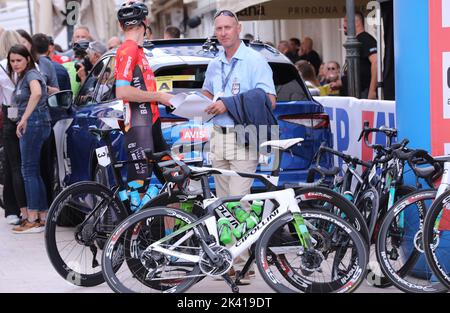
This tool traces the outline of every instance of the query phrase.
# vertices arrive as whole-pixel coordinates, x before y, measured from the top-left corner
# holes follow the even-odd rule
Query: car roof
[[[218,55],[219,51],[224,49],[215,38],[196,38],[194,39],[181,39],[159,40],[147,41],[143,44],[146,51],[146,55],[150,65],[156,69],[163,65],[190,63],[207,64]],[[258,41],[249,42],[248,40],[242,40],[247,46],[262,54],[269,63],[275,63],[292,64],[290,60],[273,47]],[[116,48],[105,53],[108,55],[112,54],[116,55]]]

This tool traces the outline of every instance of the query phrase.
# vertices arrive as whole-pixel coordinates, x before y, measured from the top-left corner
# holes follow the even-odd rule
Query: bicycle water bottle
[[[261,217],[264,205],[264,202],[259,200],[256,200],[252,202],[251,209],[258,217]]]
[[[140,207],[139,207],[140,209],[152,199],[156,197],[159,193],[159,189],[156,186],[152,185],[147,189],[147,190],[144,196],[141,201]]]
[[[134,190],[129,193],[131,208],[131,210],[134,212],[136,212],[140,207],[141,200],[139,192],[136,190]]]
[[[228,210],[235,216],[237,220],[241,223],[245,222],[246,220],[250,215],[249,213],[244,210],[241,206],[240,202],[231,202],[233,203],[228,203],[227,206]]]
[[[140,209],[141,200],[140,195],[138,190],[144,185],[141,182],[137,181],[132,181],[128,183],[128,185],[131,189],[128,194],[130,200],[131,211],[135,212]]]
[[[219,219],[217,224],[220,242],[225,245],[231,244],[232,240],[232,234],[231,229],[230,222],[228,218],[222,217],[224,218]]]
[[[259,217],[257,216],[255,212],[251,212],[245,222],[241,224],[233,230],[233,234],[237,240],[241,239],[244,234],[249,230],[253,229],[260,221]]]

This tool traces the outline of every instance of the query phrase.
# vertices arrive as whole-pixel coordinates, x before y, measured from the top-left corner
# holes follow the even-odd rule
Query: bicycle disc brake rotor
[[[205,252],[200,253],[200,262],[199,266],[201,271],[206,275],[215,277],[217,276],[221,276],[228,272],[231,268],[233,264],[233,257],[230,251],[223,247],[217,246],[210,247],[216,255],[222,257],[222,263],[218,266],[213,264],[213,263]]]

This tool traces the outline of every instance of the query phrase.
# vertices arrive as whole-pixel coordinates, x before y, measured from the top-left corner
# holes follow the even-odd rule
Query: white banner
[[[377,128],[382,126],[386,126],[392,128],[396,128],[396,109],[394,101],[360,100],[355,98],[343,97],[315,97],[315,99],[325,107],[325,111],[330,117],[331,127],[334,137],[334,148],[342,152],[367,160],[372,159],[373,154],[373,150],[365,146],[364,140],[358,141],[364,122],[368,121],[371,127]],[[372,143],[385,144],[387,138],[382,134],[372,136]],[[399,133],[400,139],[402,139]],[[341,162],[335,164],[341,164]]]
[[[450,0],[442,0],[442,27],[445,28],[450,27]]]

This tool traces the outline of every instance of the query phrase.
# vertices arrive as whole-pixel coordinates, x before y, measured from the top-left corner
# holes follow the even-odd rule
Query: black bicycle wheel
[[[175,226],[181,223],[190,224],[198,220],[195,216],[176,209],[158,207],[142,211],[131,216],[118,225],[107,242],[102,257],[102,271],[106,281],[113,291],[120,293],[151,293],[156,292],[181,293],[196,283],[198,277],[202,275],[198,263],[181,259],[148,249],[149,246],[163,238],[173,231]],[[196,258],[202,250],[193,230],[187,230],[178,234],[162,247],[176,252],[190,254]],[[146,269],[131,268],[123,265],[118,271],[114,267],[116,258],[122,258],[127,264],[131,264],[135,267],[141,267]],[[122,245],[132,247],[132,253],[117,255],[118,247]],[[140,237],[139,247],[135,247],[132,243],[124,242],[131,239],[130,232]],[[123,259],[132,258],[137,260],[131,263]],[[142,276],[136,278],[138,274]]]
[[[370,250],[370,257],[368,273],[366,280],[368,283],[370,285],[377,288],[387,288],[392,286],[393,284],[389,278],[384,274],[377,260],[375,248],[376,241],[378,236],[379,230],[388,210],[389,200],[389,193],[384,193],[380,198],[379,202],[378,215],[376,221],[375,226],[371,234],[371,242],[373,245]],[[399,200],[417,190],[417,189],[411,186],[407,185],[401,185],[396,187],[396,190],[394,200],[394,204]]]
[[[127,239],[124,243],[126,262],[130,270],[139,281],[149,287],[162,290],[171,288],[171,284],[162,284],[156,281],[147,281],[145,278],[148,271],[145,267],[141,266],[140,260],[131,254],[138,254],[145,249],[146,239],[146,233],[139,231],[141,226],[137,225],[135,229],[127,234]],[[187,212],[193,214],[198,217],[202,214],[203,210],[202,205],[202,196],[193,197],[189,197],[179,191],[173,191],[169,193],[166,192],[159,195],[147,203],[141,210],[141,211],[151,210],[156,207],[165,207],[179,209],[183,203],[188,203],[192,204],[192,212]],[[200,281],[204,276],[199,278]]]
[[[407,196],[395,204],[387,214],[381,226],[376,246],[376,250],[378,261],[384,273],[392,282],[396,287],[405,292],[418,293],[436,293],[445,291],[445,287],[438,282],[434,282],[432,272],[425,260],[423,253],[423,238],[422,227],[428,207],[430,207],[436,195],[436,191],[417,191]]]
[[[100,266],[100,251],[116,225],[126,217],[127,213],[121,202],[117,200],[111,190],[95,182],[80,182],[69,187],[59,194],[50,207],[45,232],[45,241],[47,253],[54,268],[63,278],[75,285],[87,287],[96,286],[104,282]]]
[[[316,187],[312,188],[303,188],[295,190],[297,200],[301,211],[306,210],[312,210],[316,209],[326,211],[334,214],[348,221],[357,231],[361,233],[362,237],[369,243],[369,231],[362,214],[358,210],[355,205],[343,196],[329,189],[320,187]]]
[[[292,231],[293,214],[288,213],[271,223],[263,233],[257,243],[256,250],[256,263],[266,283],[277,292],[286,293],[298,292],[313,293],[350,292],[356,290],[365,277],[368,258],[367,244],[359,233],[347,222],[334,214],[317,210],[300,212],[314,241],[313,249],[304,251],[300,245],[297,233]],[[336,265],[335,258],[339,258],[339,266],[342,271],[335,271]]]
[[[365,220],[369,230],[369,234],[372,235],[375,228],[375,225],[378,217],[380,198],[378,191],[374,187],[370,187],[363,192],[358,198],[355,205],[362,214]]]
[[[424,250],[426,257],[426,259],[434,274],[445,287],[450,290],[450,191],[448,191],[436,199],[426,216],[424,226]]]

